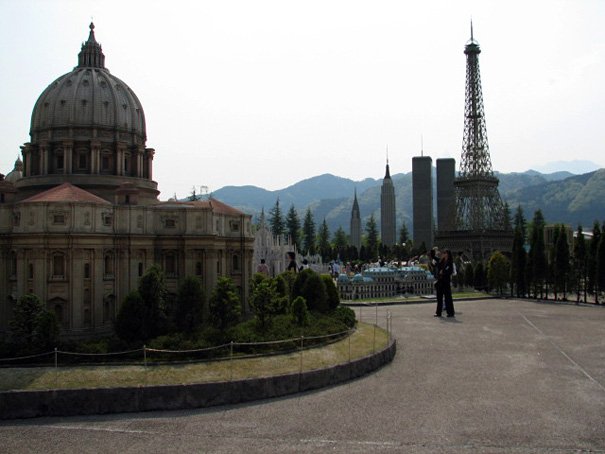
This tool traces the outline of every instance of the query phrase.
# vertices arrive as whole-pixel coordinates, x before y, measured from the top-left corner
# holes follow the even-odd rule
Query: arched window
[[[240,271],[240,257],[238,254],[234,254],[232,257],[232,267],[233,271]]]

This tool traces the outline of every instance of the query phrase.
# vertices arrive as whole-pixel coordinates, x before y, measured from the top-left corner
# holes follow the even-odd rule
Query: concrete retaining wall
[[[198,384],[149,386],[143,387],[84,389],[66,389],[42,391],[12,391],[0,392],[0,419],[27,418],[45,416],[64,416],[129,412],[199,408],[239,403],[282,396],[338,384],[367,374],[392,361],[396,352],[396,343],[393,339],[390,345],[383,350],[351,362],[327,368],[292,374],[262,378]]]

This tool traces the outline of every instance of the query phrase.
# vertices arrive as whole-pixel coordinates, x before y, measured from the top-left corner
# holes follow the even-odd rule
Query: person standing
[[[257,273],[259,273],[263,274],[267,276],[269,275],[269,269],[267,264],[266,263],[265,259],[261,259],[261,261],[259,265],[257,267]]]
[[[287,267],[287,271],[290,271],[296,273],[298,272],[298,269],[297,264],[295,258],[295,253],[293,252],[287,252],[287,256],[289,260],[289,263]]]
[[[451,252],[445,249],[442,253],[439,261],[437,265],[437,282],[436,284],[437,300],[436,318],[441,316],[445,299],[445,309],[447,313],[447,317],[454,317],[455,313],[451,289],[451,278],[453,271],[453,260]]]

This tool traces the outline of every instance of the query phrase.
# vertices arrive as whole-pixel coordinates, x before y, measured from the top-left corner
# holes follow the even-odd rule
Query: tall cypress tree
[[[286,225],[287,231],[291,239],[292,243],[299,247],[301,246],[300,237],[300,233],[301,225],[296,208],[292,204],[287,214],[286,219]]]
[[[575,278],[577,289],[577,301],[580,301],[580,293],[584,291],[584,301],[586,301],[586,267],[587,263],[586,248],[582,227],[583,226],[579,225],[574,246],[574,264]]]
[[[319,252],[322,257],[322,260],[325,262],[329,260],[331,255],[330,236],[329,228],[325,219],[325,217],[319,229],[318,238],[318,246]]]
[[[600,238],[597,249],[596,260],[596,269],[595,292],[600,292],[605,290],[605,234],[602,232],[605,232],[605,224],[604,222],[601,232]]]
[[[315,245],[316,236],[315,223],[310,208],[307,208],[303,224],[303,237],[304,249],[306,254],[314,255],[316,252],[316,243]]]
[[[368,220],[366,224],[367,244],[367,250],[366,252],[369,259],[374,260],[377,258],[378,248],[378,234],[376,222],[373,213]]]
[[[514,285],[517,297],[524,297],[526,294],[527,254],[525,248],[525,242],[523,237],[522,228],[519,226],[515,226],[514,233],[512,250],[511,273],[511,280],[513,285],[511,287],[511,294]]]
[[[567,230],[562,223],[559,227],[559,234],[557,239],[555,261],[556,279],[554,283],[563,293],[563,300],[566,300],[567,289],[567,285],[569,281],[570,265],[570,252],[567,234]],[[578,232],[582,239],[582,244],[584,243],[583,236],[581,233],[581,225]]]
[[[597,277],[596,269],[597,267],[597,252],[601,234],[600,226],[598,221],[595,221],[593,227],[593,234],[589,244],[587,258],[587,291],[595,296],[595,303],[599,305],[598,294],[595,290]]]
[[[537,210],[534,214],[532,222],[530,243],[529,260],[531,282],[534,290],[534,297],[537,298],[539,294],[542,299],[544,296],[544,282],[547,270],[547,264],[545,252],[544,235],[544,230],[545,222],[541,210]]]
[[[279,197],[278,197],[274,206],[270,211],[269,216],[269,224],[271,228],[272,233],[276,236],[283,235],[285,232],[286,228],[279,202]]]

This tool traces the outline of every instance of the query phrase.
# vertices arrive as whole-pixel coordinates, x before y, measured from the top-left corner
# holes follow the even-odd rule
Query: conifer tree
[[[286,230],[285,222],[283,218],[282,212],[280,206],[279,199],[278,197],[274,206],[270,211],[269,216],[269,224],[273,235],[276,236],[283,235]]]
[[[303,236],[304,250],[306,254],[314,255],[316,252],[316,243],[315,245],[316,235],[315,224],[311,210],[308,207],[304,218],[303,229]]]
[[[587,262],[587,291],[595,296],[595,303],[599,305],[598,294],[595,290],[597,277],[596,271],[598,246],[601,235],[601,229],[598,221],[594,221],[592,236],[588,247]]]
[[[499,294],[502,296],[504,288],[509,279],[510,273],[510,261],[499,251],[495,251],[490,257],[488,262],[487,277],[490,287],[498,290]]]
[[[348,244],[347,237],[342,227],[343,226],[339,226],[334,235],[333,245],[338,254],[341,254],[341,258],[347,248]]]
[[[580,301],[580,293],[584,291],[584,301],[586,301],[586,268],[587,263],[586,248],[582,227],[583,226],[579,225],[574,246],[574,266],[577,296],[576,300]]]
[[[366,224],[366,228],[367,240],[366,238],[367,247],[366,252],[368,259],[373,260],[377,259],[378,247],[378,234],[376,222],[373,213],[368,220]]]
[[[287,231],[291,239],[292,243],[296,245],[299,248],[301,244],[300,237],[300,233],[301,225],[296,208],[292,204],[287,214],[286,219],[286,225]]]
[[[530,240],[529,263],[530,281],[534,290],[534,297],[536,298],[544,296],[544,282],[547,271],[547,264],[545,252],[544,233],[545,222],[541,210],[537,210],[532,221]]]
[[[555,248],[555,274],[556,278],[553,285],[557,286],[563,293],[563,300],[566,300],[567,286],[569,281],[570,265],[570,256],[569,245],[565,226],[561,224],[559,227],[559,232]],[[584,239],[581,230],[581,225],[578,229],[578,233],[581,238],[583,252],[581,253],[585,255]],[[581,259],[585,265],[585,257]]]
[[[408,241],[409,237],[409,233],[405,224],[402,224],[402,225],[399,232],[399,243],[402,245],[406,243]]]
[[[595,292],[601,292],[605,290],[605,234],[602,232],[605,232],[605,224],[604,222],[601,232],[600,238],[597,249],[596,260],[596,271],[595,288]]]
[[[319,229],[318,240],[318,244],[319,252],[324,262],[329,261],[331,253],[330,241],[330,234],[328,226],[325,217]]]
[[[526,276],[527,272],[526,268],[527,262],[527,254],[525,248],[524,240],[521,226],[515,226],[514,233],[512,251],[511,274],[511,282],[512,280],[511,293],[514,286],[517,297],[522,297],[526,295]]]

